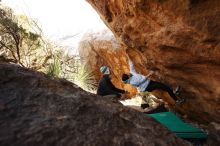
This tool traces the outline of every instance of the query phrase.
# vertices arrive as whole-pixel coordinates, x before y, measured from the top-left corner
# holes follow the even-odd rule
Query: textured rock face
[[[66,145],[64,146],[87,145],[127,145],[154,145],[163,146],[190,145],[190,144],[180,139],[149,117],[145,115],[124,107],[120,104],[86,92],[77,87],[73,84],[64,80],[51,79],[46,75],[13,65],[7,64],[0,64],[0,146],[48,146],[52,145],[57,146]]]
[[[144,56],[146,60],[140,63],[146,67],[144,68],[149,70],[151,69],[157,71],[154,79],[171,85],[174,87],[178,85],[182,86],[182,97],[185,97],[187,101],[185,105],[176,107],[177,111],[184,113],[198,121],[203,122],[215,121],[220,123],[220,45],[219,41],[220,37],[220,0],[214,0],[136,0],[119,1],[111,0],[87,0],[96,10],[106,24],[114,33],[118,40],[122,42],[128,47],[127,52],[130,57],[135,61],[139,58],[139,55],[132,55],[132,51],[140,52],[140,54]]]
[[[214,146],[218,146],[220,143],[220,136],[219,138],[220,134],[220,125],[216,123],[211,123],[209,126],[209,136],[207,141],[207,145]]]
[[[108,66],[110,68],[112,81],[116,87],[127,90],[131,93],[130,96],[135,95],[136,93],[136,88],[135,88],[130,85],[124,85],[121,81],[121,77],[124,72],[129,72],[128,60],[127,59],[126,52],[124,47],[120,45],[110,30],[105,30],[101,32],[91,33],[87,33],[83,38],[80,43],[79,48],[79,52],[81,59],[83,59],[94,73],[97,80],[98,82],[102,76],[100,72],[100,67],[104,65]]]

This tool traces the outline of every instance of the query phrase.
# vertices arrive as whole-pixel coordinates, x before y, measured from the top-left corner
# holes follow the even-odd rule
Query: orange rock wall
[[[136,88],[135,88],[130,85],[124,85],[121,80],[122,73],[129,72],[128,60],[125,48],[118,43],[113,35],[110,31],[107,30],[102,32],[96,33],[90,33],[85,35],[79,46],[79,52],[81,57],[87,64],[94,73],[97,80],[98,81],[99,81],[102,75],[100,72],[99,68],[104,65],[109,67],[110,69],[112,81],[115,86],[121,89],[127,90],[131,93],[130,97],[136,94]],[[102,39],[105,38],[106,33],[108,34],[108,38],[106,39]]]
[[[132,51],[140,52],[140,59],[136,55],[136,58],[131,57],[134,61],[137,68],[140,66],[144,66],[143,70],[139,67],[142,73],[146,70],[155,70],[156,72],[154,79],[171,85],[174,87],[178,85],[182,86],[182,97],[185,97],[187,101],[183,106],[179,106],[175,108],[178,111],[198,121],[203,122],[209,122],[213,121],[220,122],[220,45],[219,41],[220,37],[220,0],[128,0],[124,1],[106,0],[86,0],[91,4],[101,17],[105,23],[112,31],[115,35],[118,41],[124,43],[127,48],[127,52],[129,56],[133,56]]]

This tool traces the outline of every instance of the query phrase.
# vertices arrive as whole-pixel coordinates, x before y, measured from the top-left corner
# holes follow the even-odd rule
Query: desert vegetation
[[[24,15],[15,15],[12,9],[1,5],[0,8],[0,61],[14,63],[27,68],[39,71],[46,73],[50,76],[64,78],[68,80],[73,82],[86,90],[90,91],[95,90],[96,86],[96,82],[93,76],[92,72],[90,72],[86,64],[80,58],[77,54],[73,56],[65,52],[65,47],[61,46],[57,43],[45,38],[42,31],[40,27],[36,21]]]

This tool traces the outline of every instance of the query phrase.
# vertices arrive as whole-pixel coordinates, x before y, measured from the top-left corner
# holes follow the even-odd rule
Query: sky
[[[84,0],[2,0],[2,3],[11,7],[16,13],[20,14],[24,14],[31,17],[38,22],[42,28],[43,32],[46,37],[56,41],[59,41],[61,44],[73,47],[77,47],[78,42],[81,38],[84,33],[91,30],[95,32],[103,30],[107,28],[95,10]],[[71,37],[71,36],[77,35],[75,37]],[[61,39],[63,38],[70,38],[68,39]],[[69,35],[70,37],[65,37]]]

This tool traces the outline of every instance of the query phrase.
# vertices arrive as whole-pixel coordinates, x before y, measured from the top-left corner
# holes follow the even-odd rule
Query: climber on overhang
[[[167,85],[163,84],[163,83],[151,80],[149,78],[154,72],[152,71],[146,76],[137,73],[134,67],[134,65],[130,59],[129,60],[130,72],[132,73],[128,74],[123,74],[122,77],[122,81],[126,84],[130,84],[136,87],[137,87],[140,92],[144,92],[146,91],[151,92],[158,89],[161,90],[168,92],[171,97],[175,100],[175,102],[179,104],[184,102],[185,100],[183,98],[179,99],[176,97],[178,96],[174,95],[179,93],[179,89],[181,88],[177,87],[176,91],[175,89],[175,93],[173,92],[172,88]]]
[[[110,71],[109,67],[105,66],[102,66],[100,69],[100,71],[103,75],[100,81],[99,82],[98,88],[97,91],[97,95],[105,96],[110,95],[112,95],[119,99],[120,98],[121,98],[123,93],[125,93],[125,91],[117,88],[112,84],[110,76]]]

